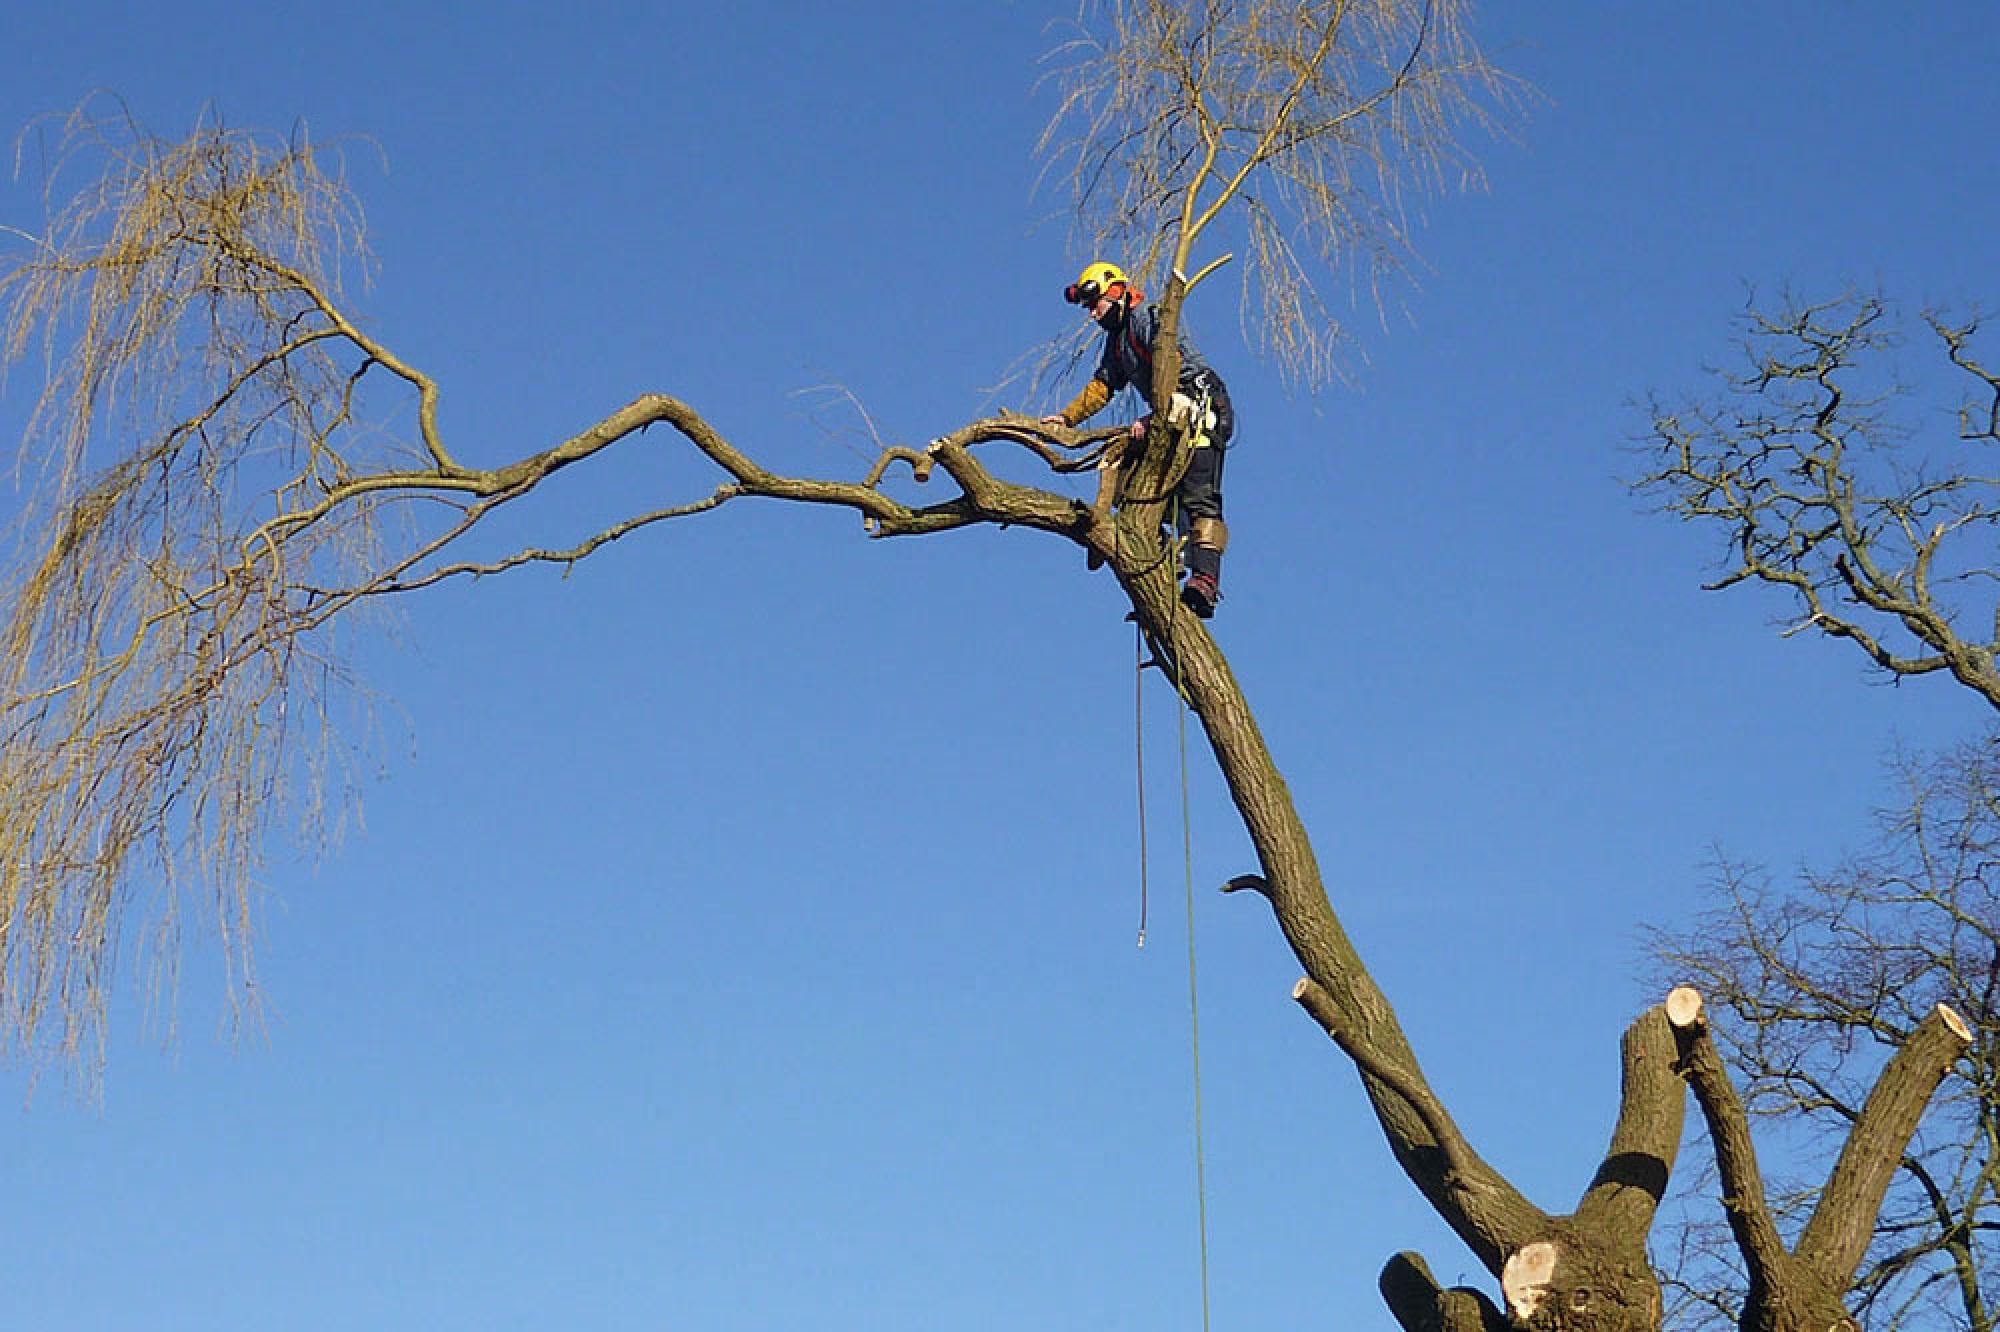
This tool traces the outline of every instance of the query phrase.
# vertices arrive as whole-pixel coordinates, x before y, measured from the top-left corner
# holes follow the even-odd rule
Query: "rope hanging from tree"
[[[1185,894],[1188,930],[1188,975],[1195,1158],[1203,1332],[1211,1330],[1211,1299],[1205,1161],[1205,1131],[1202,1087],[1191,802],[1186,724],[1189,708],[1177,658],[1163,652],[1156,641],[1152,659],[1145,658],[1145,630],[1135,621],[1135,749],[1137,773],[1141,900],[1137,947],[1145,947],[1149,907],[1149,850],[1144,759],[1143,674],[1147,665],[1158,665],[1166,675],[1166,661],[1172,659],[1172,680],[1176,689]]]

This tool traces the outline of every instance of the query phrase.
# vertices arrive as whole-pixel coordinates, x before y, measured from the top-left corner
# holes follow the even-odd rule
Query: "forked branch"
[[[1796,1247],[1787,1251],[1769,1206],[1751,1140],[1748,1116],[1710,1035],[1700,993],[1681,986],[1668,995],[1667,1008],[1681,1053],[1681,1068],[1705,1114],[1721,1177],[1724,1209],[1750,1277],[1742,1325],[1747,1329],[1806,1327],[1857,1328],[1844,1303],[1874,1233],[1883,1198],[1929,1100],[1949,1067],[1971,1044],[1971,1030],[1953,1010],[1939,1004],[1890,1060],[1857,1119]]]
[[[1980,324],[1927,317],[1937,370],[1905,384],[1890,356],[1902,341],[1891,306],[1881,297],[1852,295],[1816,304],[1793,302],[1745,315],[1743,368],[1722,376],[1715,399],[1653,408],[1646,443],[1652,469],[1633,484],[1668,510],[1717,534],[1727,560],[1711,589],[1760,582],[1782,590],[1797,606],[1797,626],[1855,644],[1877,668],[1899,677],[1946,673],[2000,709],[2000,567],[1992,558],[2000,523],[2000,463],[1991,450],[2000,401],[1992,375],[1974,355]],[[1957,437],[1935,430],[1933,422],[1957,417]],[[1904,410],[1921,395],[1934,399],[1931,411]]]

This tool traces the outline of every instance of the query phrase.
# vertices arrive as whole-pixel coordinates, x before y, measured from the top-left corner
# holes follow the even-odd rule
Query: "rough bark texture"
[[[1547,1235],[1517,1252],[1501,1275],[1510,1317],[1516,1326],[1543,1332],[1634,1332],[1661,1327],[1664,1300],[1645,1252],[1643,1236],[1608,1235],[1599,1228],[1581,1226],[1571,1217],[1552,1223]]]
[[[1423,1257],[1408,1251],[1391,1258],[1377,1282],[1386,1303],[1405,1332],[1503,1332],[1510,1327],[1504,1314],[1483,1293],[1464,1287],[1443,1288],[1437,1283]]]
[[[1883,1195],[1924,1110],[1947,1068],[1969,1044],[1969,1031],[1953,1011],[1940,1005],[1889,1062],[1855,1125],[1795,1249],[1787,1251],[1769,1208],[1750,1135],[1748,1116],[1709,1033],[1699,994],[1685,986],[1670,994],[1666,1009],[1673,1025],[1680,1066],[1705,1116],[1722,1179],[1724,1210],[1750,1276],[1739,1325],[1746,1332],[1848,1332],[1859,1327],[1843,1301],[1870,1240]]]
[[[1844,1289],[1852,1280],[1873,1236],[1873,1227],[1886,1191],[1929,1101],[1951,1065],[1971,1042],[1971,1032],[1951,1008],[1939,1004],[1903,1045],[1880,1076],[1848,1138],[1814,1212],[1795,1249],[1798,1257],[1831,1284]]]
[[[1393,1153],[1417,1187],[1495,1276],[1513,1254],[1532,1243],[1552,1244],[1558,1254],[1550,1299],[1516,1316],[1520,1327],[1657,1328],[1661,1294],[1644,1254],[1645,1234],[1676,1149],[1684,1092],[1671,1077],[1664,1019],[1642,1019],[1628,1038],[1627,1110],[1577,1219],[1555,1218],[1528,1200],[1469,1146],[1430,1087],[1389,1003],[1369,975],[1329,903],[1309,839],[1238,687],[1203,624],[1179,609],[1171,572],[1155,568],[1118,569],[1143,623],[1175,664],[1190,706],[1200,718],[1259,855],[1261,874],[1245,884],[1265,896],[1307,976],[1294,995],[1353,1060]],[[1437,1304],[1438,1317],[1469,1318]],[[1407,1301],[1398,1318],[1414,1317]]]
[[[1162,549],[1159,527],[1182,454],[1161,415],[1125,481],[1126,502],[1110,519],[1118,530],[1110,541],[1090,543],[1108,558],[1160,660],[1200,721],[1259,859],[1259,873],[1231,881],[1264,896],[1305,974],[1293,996],[1352,1060],[1393,1154],[1418,1189],[1496,1278],[1512,1256],[1530,1244],[1552,1245],[1556,1255],[1553,1298],[1516,1321],[1523,1328],[1657,1329],[1663,1300],[1643,1250],[1652,1216],[1677,1148],[1686,1092],[1671,1072],[1672,1042],[1664,1017],[1648,1014],[1626,1035],[1626,1093],[1611,1147],[1575,1217],[1555,1217],[1526,1198],[1467,1142],[1430,1086],[1390,1003],[1364,965],[1331,905],[1309,836],[1237,680],[1204,623],[1181,607],[1171,553]],[[1406,1300],[1398,1319],[1412,1318],[1420,1305],[1461,1323],[1474,1316],[1460,1297]],[[1179,367],[1170,336],[1163,336],[1154,364],[1156,398],[1170,391]],[[1176,277],[1161,304],[1163,331],[1176,329],[1184,286]]]
[[[1626,1032],[1621,1044],[1622,1078],[1620,1113],[1608,1150],[1575,1213],[1580,1224],[1644,1242],[1666,1189],[1685,1121],[1685,1094],[1674,1063],[1676,1050],[1666,1013],[1658,1007],[1641,1016]]]

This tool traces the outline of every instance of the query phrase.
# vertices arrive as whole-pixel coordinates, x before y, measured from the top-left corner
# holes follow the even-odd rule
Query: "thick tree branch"
[[[1370,1092],[1379,1101],[1384,1093],[1400,1099],[1413,1112],[1448,1165],[1447,1182],[1453,1187],[1463,1187],[1474,1179],[1493,1176],[1492,1169],[1476,1156],[1449,1114],[1418,1071],[1400,1067],[1381,1056],[1356,1029],[1345,1012],[1318,983],[1303,977],[1294,986],[1291,997],[1313,1017],[1371,1083],[1380,1085]]]
[[[1328,901],[1311,842],[1234,676],[1203,623],[1180,605],[1173,573],[1123,550],[1114,564],[1142,626],[1160,649],[1205,731],[1259,857],[1260,888],[1321,1002],[1329,1026],[1410,1089],[1426,1088],[1418,1062],[1387,1001],[1360,959]],[[1547,1231],[1550,1217],[1468,1151],[1456,1162],[1417,1105],[1376,1077],[1363,1081],[1398,1162],[1435,1208],[1496,1276],[1510,1252]]]
[[[1722,1181],[1725,1212],[1750,1276],[1742,1323],[1747,1332],[1783,1332],[1795,1328],[1857,1328],[1841,1302],[1873,1237],[1884,1195],[1918,1121],[1947,1068],[1970,1044],[1970,1032],[1953,1011],[1940,1005],[1896,1053],[1854,1124],[1839,1160],[1795,1249],[1787,1252],[1775,1226],[1750,1140],[1747,1116],[1708,1033],[1700,994],[1684,986],[1670,993],[1666,1007],[1681,1053],[1681,1066],[1707,1118]]]
[[[1972,1033],[1958,1013],[1940,1003],[1902,1045],[1878,1079],[1853,1128],[1797,1246],[1796,1254],[1836,1290],[1848,1287],[1867,1250],[1885,1194],[1922,1115],[1949,1068],[1971,1044]]]
[[[1404,1332],[1511,1332],[1511,1326],[1503,1313],[1484,1294],[1466,1287],[1443,1288],[1434,1278],[1426,1262],[1418,1253],[1400,1252],[1386,1264],[1378,1280],[1379,1291]]]
[[[1740,1250],[1751,1267],[1752,1283],[1769,1287],[1782,1284],[1789,1257],[1770,1210],[1749,1127],[1748,1117],[1710,1036],[1700,994],[1685,986],[1670,993],[1664,1006],[1677,1040],[1681,1070],[1703,1111],[1721,1175],[1724,1209]]]
[[[1683,1130],[1687,1089],[1675,1069],[1676,1041],[1664,1007],[1654,1007],[1632,1023],[1621,1040],[1622,1067],[1620,1113],[1609,1148],[1574,1214],[1578,1224],[1644,1243],[1673,1167]]]

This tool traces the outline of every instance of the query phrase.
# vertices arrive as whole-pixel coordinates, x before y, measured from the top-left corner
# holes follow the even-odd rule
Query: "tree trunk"
[[[1294,996],[1352,1059],[1393,1154],[1417,1188],[1495,1276],[1511,1271],[1510,1310],[1516,1328],[1650,1332],[1660,1326],[1662,1298],[1644,1250],[1647,1233],[1677,1145],[1686,1091],[1672,1073],[1672,1040],[1664,1018],[1650,1013],[1627,1038],[1627,1100],[1611,1150],[1575,1216],[1554,1217],[1525,1198],[1467,1144],[1427,1081],[1389,1001],[1370,975],[1330,905],[1310,839],[1237,681],[1204,624],[1180,605],[1169,551],[1162,550],[1157,507],[1137,504],[1119,512],[1114,568],[1165,670],[1201,723],[1258,856],[1260,872],[1231,882],[1264,895],[1305,974]],[[1490,1316],[1449,1291],[1424,1297],[1401,1259],[1396,1265],[1397,1318],[1440,1328],[1477,1327]],[[1149,448],[1134,477],[1161,476],[1156,451]]]

